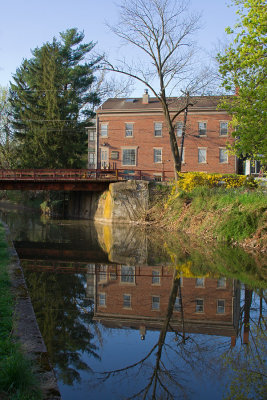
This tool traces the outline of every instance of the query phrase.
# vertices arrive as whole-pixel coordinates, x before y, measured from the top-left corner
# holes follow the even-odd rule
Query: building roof
[[[106,113],[113,112],[117,113],[132,112],[153,112],[162,111],[161,104],[159,100],[154,97],[150,97],[148,103],[144,104],[142,98],[111,98],[105,101],[102,105],[97,111],[97,113]],[[219,103],[223,96],[195,96],[191,98],[193,104],[192,108],[196,111],[209,110],[216,110]],[[185,104],[185,98],[182,97],[178,98],[168,98],[170,109],[174,111],[178,109]]]

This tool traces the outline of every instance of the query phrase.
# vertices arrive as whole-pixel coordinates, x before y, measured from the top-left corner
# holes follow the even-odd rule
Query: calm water
[[[239,399],[265,399],[264,391],[266,344],[266,295],[264,277],[264,254],[255,260],[239,249],[209,247],[203,243],[191,243],[180,235],[168,235],[153,231],[148,232],[128,226],[109,226],[80,221],[55,221],[43,219],[21,211],[7,210],[1,207],[0,218],[9,225],[24,271],[39,325],[58,378],[58,382],[63,400],[74,399]]]

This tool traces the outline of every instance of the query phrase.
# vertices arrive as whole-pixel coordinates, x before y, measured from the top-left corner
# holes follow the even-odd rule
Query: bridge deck
[[[0,189],[9,190],[55,190],[78,191],[103,191],[110,183],[120,181],[132,179],[139,180],[154,180],[153,172],[158,174],[160,171],[147,170],[105,169],[12,169],[0,169]],[[171,171],[166,171],[161,173],[161,180],[169,180],[170,178],[167,179],[165,174],[169,173]]]
[[[118,170],[79,169],[35,169],[15,169],[13,170],[0,170],[0,189],[9,190],[54,190],[77,191],[101,191],[107,188],[108,184],[123,179],[118,177]]]

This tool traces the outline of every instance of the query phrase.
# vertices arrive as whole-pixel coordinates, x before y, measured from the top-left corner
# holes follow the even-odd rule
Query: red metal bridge
[[[0,190],[50,190],[73,191],[102,191],[106,189],[110,183],[132,179],[141,180],[151,180],[155,171],[147,170],[105,169],[4,169],[0,170]]]

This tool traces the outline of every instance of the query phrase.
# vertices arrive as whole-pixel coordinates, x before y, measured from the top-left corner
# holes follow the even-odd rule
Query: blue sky
[[[60,32],[72,27],[76,27],[85,33],[85,40],[97,42],[97,51],[102,52],[107,52],[112,59],[120,55],[120,42],[108,29],[105,25],[105,21],[111,24],[116,23],[118,11],[116,4],[120,3],[120,0],[8,0],[0,0],[1,19],[0,32],[0,85],[7,85],[24,58],[29,58],[31,54],[30,50],[42,45],[45,41],[49,41]],[[230,0],[191,0],[191,9],[202,12],[202,28],[198,35],[200,46],[210,51],[218,41],[225,36],[224,30],[227,25],[232,26],[237,19],[233,7],[228,7]]]

